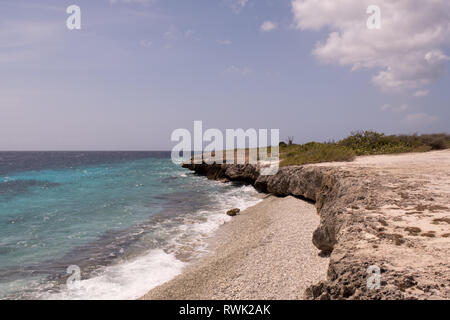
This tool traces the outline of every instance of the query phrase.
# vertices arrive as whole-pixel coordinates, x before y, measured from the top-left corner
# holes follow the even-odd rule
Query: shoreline
[[[450,200],[450,150],[426,152],[358,157],[352,162],[338,162],[282,167],[275,176],[260,176],[259,166],[226,164],[184,163],[183,167],[214,180],[248,182],[260,191],[282,197],[291,196],[314,201],[321,223],[313,233],[312,241],[317,248],[330,255],[327,278],[307,288],[305,298],[313,299],[450,299]],[[379,285],[372,287],[369,282],[373,269],[379,270]],[[156,298],[155,291],[146,298]],[[183,287],[183,280],[178,286]],[[161,299],[169,296],[160,295]],[[289,243],[283,245],[288,248]]]
[[[313,204],[293,197],[280,198],[268,195],[261,202],[243,211],[229,222],[221,226],[217,232],[210,240],[210,254],[189,266],[177,277],[151,290],[140,299],[157,300],[206,300],[241,299],[248,300],[257,299],[288,300],[303,299],[305,291],[308,287],[326,278],[329,259],[319,255],[319,250],[313,246],[311,240],[312,234],[319,224],[319,217]]]

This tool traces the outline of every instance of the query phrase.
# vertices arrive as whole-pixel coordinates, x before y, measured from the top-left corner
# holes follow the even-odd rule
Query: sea
[[[177,276],[187,265],[196,261],[208,253],[208,240],[221,225],[229,221],[226,211],[232,208],[246,209],[262,200],[253,187],[241,184],[212,181],[191,172],[172,162],[169,152],[0,152],[0,299],[137,299],[153,288]]]

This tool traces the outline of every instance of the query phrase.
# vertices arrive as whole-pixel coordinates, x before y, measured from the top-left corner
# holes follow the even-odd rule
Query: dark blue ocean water
[[[209,181],[173,164],[168,152],[0,152],[0,299],[22,299],[29,298],[52,299],[132,299],[140,296],[153,287],[167,281],[179,273],[185,265],[203,253],[206,248],[206,239],[229,218],[224,214],[227,209],[234,207],[244,208],[259,201],[257,194],[251,187]],[[68,276],[67,270],[68,266],[76,266],[81,272],[81,280],[68,287],[66,283]]]

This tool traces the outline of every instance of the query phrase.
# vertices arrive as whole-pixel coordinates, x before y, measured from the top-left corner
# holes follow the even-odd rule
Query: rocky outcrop
[[[240,209],[236,208],[234,209],[230,209],[232,210],[227,211],[227,215],[233,217],[237,215],[240,211]]]
[[[291,195],[309,200],[315,202],[322,219],[322,223],[313,235],[313,241],[317,248],[326,252],[331,252],[336,242],[336,234],[341,221],[337,221],[335,211],[340,212],[336,202],[331,200],[343,199],[339,195],[340,189],[336,184],[337,182],[335,178],[336,170],[323,167],[302,166],[282,167],[277,174],[272,176],[264,176],[260,175],[256,167],[251,165],[236,165],[218,164],[210,165],[203,163],[201,164],[183,164],[183,167],[194,171],[209,178],[224,181],[238,181],[250,183],[258,190],[280,196],[286,196]],[[326,205],[333,202],[333,206]]]
[[[313,236],[313,244],[325,254],[330,255],[330,262],[327,280],[312,286],[304,293],[308,299],[409,299],[450,298],[450,289],[449,246],[436,242],[426,233],[412,233],[407,230],[422,230],[413,224],[428,222],[430,228],[437,223],[448,218],[448,193],[438,193],[431,189],[434,185],[422,179],[423,173],[450,182],[450,167],[442,167],[443,171],[436,171],[432,163],[428,164],[425,156],[422,167],[413,164],[410,168],[403,163],[396,166],[389,162],[386,166],[352,165],[313,165],[282,167],[275,176],[261,176],[257,167],[251,165],[183,164],[184,167],[213,179],[225,181],[242,181],[251,184],[260,191],[280,196],[290,195],[314,201],[321,221]],[[380,287],[371,288],[367,283],[371,276],[368,272],[370,266],[380,270]],[[439,236],[448,238],[448,226],[442,223],[439,230],[443,230]],[[446,154],[450,160],[450,152]]]

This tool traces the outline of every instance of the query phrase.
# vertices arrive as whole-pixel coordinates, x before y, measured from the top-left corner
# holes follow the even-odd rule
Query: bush
[[[385,134],[372,131],[359,131],[353,133],[348,137],[340,141],[338,144],[350,148],[358,155],[366,155],[383,154],[394,153],[411,152],[417,146],[413,146],[404,141],[397,136],[386,136]]]
[[[446,134],[442,133],[444,134],[425,134],[418,137],[421,142],[425,145],[430,146],[432,150],[441,150],[445,149],[450,148],[450,134]]]
[[[443,134],[424,134],[420,136],[416,134],[412,135],[402,135],[398,136],[400,140],[412,147],[416,148],[429,149],[426,151],[433,150],[441,150],[445,149],[450,148],[450,135],[442,133]]]
[[[355,153],[349,148],[332,143],[323,143],[312,142],[302,145],[292,145],[280,149],[281,162],[280,166],[297,165],[301,165],[311,163],[329,162],[338,161],[352,161],[355,157]]]
[[[384,154],[408,152],[424,152],[432,150],[441,150],[450,148],[450,134],[425,134],[420,136],[416,134],[410,135],[388,135],[371,131],[359,131],[353,133],[348,137],[340,141],[338,144],[350,148],[355,151],[357,155],[367,155]]]
[[[312,142],[302,145],[280,143],[280,150],[281,166],[294,165],[301,165],[311,163],[342,161],[352,161],[356,155],[368,155],[387,154],[411,152],[424,152],[432,150],[440,150],[450,148],[450,135],[444,133],[440,134],[387,135],[372,131],[358,131],[352,133],[350,136],[338,142],[334,142],[322,143]]]

